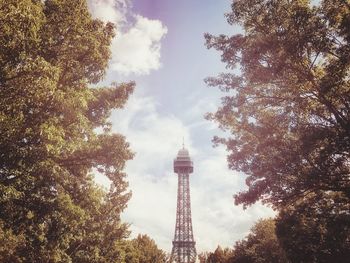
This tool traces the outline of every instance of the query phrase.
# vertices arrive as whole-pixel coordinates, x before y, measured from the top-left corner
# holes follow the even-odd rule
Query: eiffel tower
[[[178,176],[177,208],[176,219],[175,232],[170,260],[170,262],[183,263],[194,263],[196,260],[196,252],[195,243],[193,235],[191,212],[190,191],[189,178],[189,174],[193,172],[193,163],[190,157],[187,149],[183,148],[179,150],[178,154],[174,162],[174,171]]]

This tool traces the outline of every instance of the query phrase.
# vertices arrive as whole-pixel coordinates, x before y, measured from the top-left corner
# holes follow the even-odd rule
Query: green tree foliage
[[[221,127],[232,132],[232,137],[228,139],[215,138],[215,142],[225,144],[230,154],[228,158],[230,167],[244,172],[248,175],[247,182],[249,190],[236,195],[236,202],[248,205],[260,199],[278,206],[291,202],[309,192],[320,191],[339,191],[348,195],[350,191],[349,187],[350,105],[349,59],[350,55],[350,33],[349,29],[350,17],[349,4],[345,1],[322,1],[320,6],[311,7],[308,0],[301,1],[248,0],[250,1],[233,1],[232,12],[226,15],[230,24],[237,23],[243,26],[245,33],[232,36],[206,36],[208,47],[213,47],[222,52],[222,61],[231,69],[240,64],[241,75],[230,73],[206,80],[210,86],[217,86],[229,94],[222,99],[222,105],[215,114],[210,114],[209,118],[218,122]]]
[[[219,245],[216,250],[214,252],[204,253],[199,254],[198,258],[199,258],[200,263],[229,263],[233,255],[233,251],[230,249],[228,248],[222,249]]]
[[[130,241],[126,250],[125,263],[164,263],[168,262],[168,257],[165,252],[158,248],[155,242],[151,238],[146,235],[138,235],[138,237]]]
[[[224,128],[232,132],[233,136],[228,139],[216,138],[216,142],[224,143],[230,152],[229,163],[231,168],[241,170],[249,176],[247,180],[249,190],[236,195],[236,202],[248,205],[260,199],[270,202],[277,206],[293,200],[297,197],[313,191],[337,191],[349,194],[349,126],[349,75],[350,33],[348,26],[350,21],[349,6],[345,1],[322,1],[321,6],[311,7],[307,1],[294,1],[253,0],[249,1],[233,1],[232,12],[227,15],[229,23],[238,23],[245,28],[245,35],[224,36],[214,37],[207,34],[207,45],[222,51],[222,59],[230,69],[240,64],[241,75],[237,76],[231,73],[208,79],[209,85],[218,86],[229,93],[216,113],[209,116]]]
[[[350,228],[348,212],[350,211],[350,204],[343,200],[343,196],[338,193],[325,193],[321,198],[314,194],[307,197],[303,202],[299,202],[292,207],[282,210],[277,221],[276,233],[281,244],[291,262],[318,262],[322,263],[335,262],[343,263],[347,262],[350,254]]]
[[[300,252],[320,250],[316,262],[322,262],[324,255],[342,255],[349,252],[349,236],[350,214],[348,206],[350,199],[350,54],[350,3],[346,0],[324,0],[314,7],[306,0],[291,1],[287,0],[248,0],[232,2],[232,12],[227,14],[228,23],[241,25],[245,33],[232,36],[216,36],[206,35],[207,46],[222,52],[222,60],[232,72],[223,74],[215,78],[207,78],[208,85],[218,87],[227,94],[222,100],[222,105],[215,113],[209,114],[208,118],[219,123],[222,128],[232,134],[227,138],[214,137],[214,142],[224,144],[229,152],[228,160],[230,169],[242,171],[248,176],[246,180],[249,189],[235,195],[236,204],[250,205],[259,200],[271,204],[276,208],[283,211],[279,219],[279,237],[288,251]],[[287,228],[293,226],[293,221],[297,230],[292,236]],[[296,242],[299,248],[292,247]],[[339,231],[338,235],[330,236]],[[309,234],[314,238],[308,239]],[[335,244],[340,245],[337,250]],[[315,222],[321,225],[316,227]]]
[[[350,5],[345,1],[322,1],[321,6],[311,7],[308,0],[300,1],[249,0],[247,1],[233,1],[231,13],[227,14],[228,22],[232,24],[236,23],[243,26],[245,33],[232,36],[221,35],[217,37],[206,35],[208,48],[213,47],[222,52],[222,60],[230,70],[239,65],[241,74],[228,73],[206,80],[210,86],[217,86],[228,95],[222,99],[222,105],[217,112],[208,116],[233,134],[229,139],[215,138],[215,142],[225,144],[230,154],[228,158],[230,167],[244,172],[248,175],[246,182],[249,187],[248,191],[236,194],[236,203],[248,205],[260,199],[278,206],[292,202],[310,192],[325,191],[337,191],[349,197],[350,189],[349,178],[350,112],[350,84],[349,80],[350,34],[349,28],[350,16]]]
[[[234,249],[234,255],[230,262],[235,263],[288,263],[288,258],[287,260],[284,250],[280,246],[275,233],[275,221],[272,219],[265,219],[257,222],[253,227],[250,234],[244,240],[236,242]]]
[[[4,229],[3,225],[4,225],[2,221],[0,221],[0,262],[19,262],[20,258],[16,255],[15,251],[17,250],[19,246],[23,246],[24,244],[24,236],[22,235],[17,235],[13,234],[11,230],[7,229]]]
[[[123,170],[126,161],[132,158],[128,144],[122,135],[110,133],[108,118],[112,109],[122,107],[133,89],[134,83],[114,84],[110,87],[94,88],[90,86],[99,82],[104,75],[110,55],[109,47],[113,36],[114,26],[91,18],[85,0],[0,0],[0,262],[117,262],[121,252],[117,242],[128,235],[127,228],[120,220],[120,214],[125,207],[130,195],[127,191],[127,184]],[[101,191],[94,183],[92,169],[96,169],[112,181],[110,192]]]
[[[265,220],[260,220],[254,225],[246,238],[237,242],[232,250],[227,248],[223,249],[219,246],[213,253],[202,253],[199,257],[201,263],[288,263],[284,250],[280,246],[275,233],[275,221],[272,219],[263,219]]]

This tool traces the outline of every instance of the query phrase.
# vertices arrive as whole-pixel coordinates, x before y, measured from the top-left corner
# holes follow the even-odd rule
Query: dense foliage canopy
[[[134,83],[129,83],[98,88],[90,86],[99,82],[104,75],[110,55],[110,45],[114,32],[114,26],[91,18],[85,0],[0,0],[0,219],[0,262],[120,262],[121,252],[117,242],[128,235],[127,226],[120,221],[120,213],[125,207],[130,195],[127,191],[127,184],[123,170],[126,161],[132,158],[128,144],[122,135],[110,133],[109,115],[112,109],[122,107],[133,89]],[[108,177],[112,182],[109,192],[102,190],[94,184],[93,169]]]
[[[126,250],[125,263],[139,263],[143,262],[148,263],[165,263],[169,262],[169,258],[165,252],[158,248],[154,240],[153,240],[148,236],[139,234],[136,238],[128,242],[128,249]]]
[[[246,207],[260,200],[271,205],[280,212],[277,222],[278,228],[278,237],[292,262],[329,262],[330,258],[339,262],[345,262],[344,255],[348,255],[350,250],[350,212],[349,208],[350,196],[350,2],[346,0],[325,0],[312,4],[307,0],[241,0],[232,1],[232,11],[226,15],[229,23],[240,25],[244,33],[231,36],[222,35],[216,36],[206,34],[206,43],[209,48],[214,48],[221,52],[221,57],[229,72],[207,79],[208,85],[218,87],[227,94],[222,99],[222,104],[215,113],[208,114],[208,118],[219,123],[220,127],[229,132],[229,136],[224,138],[214,137],[214,143],[226,145],[229,154],[228,161],[230,169],[243,171],[247,176],[246,183],[249,189],[235,195],[235,204],[242,204]]]
[[[233,250],[228,248],[224,248],[224,249],[220,246],[218,246],[215,250],[214,252],[203,252],[198,255],[199,261],[201,263],[219,263],[217,262],[223,263],[230,262],[230,261],[233,256]]]
[[[206,35],[207,45],[222,52],[222,61],[226,63],[228,70],[239,66],[239,70],[223,74],[216,78],[208,78],[207,83],[211,86],[217,86],[228,95],[222,99],[222,105],[216,113],[209,114],[208,118],[218,122],[220,126],[232,134],[230,138],[215,138],[215,142],[225,144],[230,154],[228,158],[230,167],[244,172],[248,175],[247,182],[249,190],[236,195],[236,202],[248,205],[260,199],[267,201],[276,206],[284,205],[312,192],[325,191],[337,191],[348,197],[350,192],[349,173],[350,119],[350,82],[349,78],[350,52],[350,5],[345,1],[322,1],[319,6],[311,6],[307,0],[292,1],[257,0],[233,1],[231,13],[227,14],[228,23],[241,25],[245,33],[232,36],[216,36]]]
[[[201,254],[199,258],[201,263],[287,263],[289,262],[284,251],[280,246],[275,233],[275,221],[272,219],[263,219],[265,220],[260,220],[252,227],[251,231],[246,238],[237,242],[232,249],[223,249],[219,246],[214,252]]]
[[[317,262],[321,263],[336,262],[344,263],[348,261],[348,255],[350,255],[350,225],[349,218],[350,204],[340,193],[324,193],[322,196],[318,195],[310,195],[300,203],[300,201],[291,207],[283,209],[277,219],[276,234],[289,259],[293,262]]]

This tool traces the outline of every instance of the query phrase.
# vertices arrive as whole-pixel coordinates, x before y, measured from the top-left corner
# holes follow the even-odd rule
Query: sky
[[[223,146],[213,147],[211,140],[214,135],[224,135],[217,124],[204,119],[205,112],[213,112],[220,104],[221,93],[216,89],[207,87],[204,82],[205,77],[215,76],[226,71],[225,66],[220,60],[220,54],[214,50],[208,50],[205,46],[204,33],[233,35],[239,32],[239,28],[227,24],[224,14],[230,11],[230,0],[225,0],[88,0],[89,8],[93,16],[104,21],[111,21],[117,25],[116,34],[111,46],[112,56],[104,83],[136,81],[136,89],[123,110],[113,111],[111,118],[113,132],[124,134],[136,157],[127,163],[126,171],[132,196],[122,216],[123,221],[130,223],[131,237],[141,234],[146,234],[156,241],[157,245],[167,252],[171,250],[175,227],[177,178],[173,171],[173,161],[182,145],[183,139],[194,163],[194,172],[190,177],[192,217],[193,229],[197,252],[212,251],[219,245],[223,247],[232,247],[236,241],[245,237],[254,223],[259,219],[274,216],[274,212],[269,208],[257,203],[244,211],[242,206],[234,206],[233,194],[245,189],[245,175],[228,169],[226,158],[227,154]],[[102,176],[97,175],[95,180],[102,185],[108,185],[108,180]]]

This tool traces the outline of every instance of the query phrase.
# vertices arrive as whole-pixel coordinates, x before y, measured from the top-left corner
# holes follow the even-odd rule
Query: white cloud
[[[226,247],[232,247],[235,241],[244,237],[248,232],[253,223],[259,218],[266,217],[274,215],[273,211],[259,204],[254,205],[253,207],[245,211],[239,206],[234,206],[233,194],[238,191],[244,189],[244,175],[227,169],[226,156],[226,152],[221,148],[215,148],[210,151],[197,156],[195,160],[195,172],[191,179],[192,186],[191,190],[194,232],[197,242],[197,247],[199,251],[212,251],[219,245]]]
[[[152,171],[155,176],[161,176],[158,174],[154,174],[154,170],[161,171],[171,163],[182,143],[182,138],[184,138],[187,147],[190,151],[195,152],[192,146],[189,130],[185,127],[181,121],[173,116],[163,116],[157,112],[156,108],[157,104],[151,97],[141,97],[136,94],[128,100],[125,110],[113,112],[112,117],[113,129],[116,131],[126,135],[127,139],[130,143],[131,147],[136,153],[135,159],[128,164],[129,171],[136,172]]]
[[[137,14],[135,25],[125,33],[121,34],[114,39],[112,46],[114,52],[111,67],[111,69],[126,74],[132,73],[143,74],[148,74],[152,70],[159,69],[161,65],[160,60],[160,49],[161,47],[160,42],[162,38],[167,32],[167,28],[163,26],[159,20],[150,20]]]
[[[126,22],[126,17],[128,10],[130,6],[130,2],[127,0],[88,0],[88,5],[89,9],[93,16],[93,17],[98,18],[105,22],[112,22],[116,24],[117,25],[119,25]]]
[[[160,60],[161,56],[161,41],[167,32],[167,28],[163,25],[161,21],[149,19],[140,15],[132,14],[130,10],[130,1],[126,0],[88,0],[90,10],[93,16],[104,21],[109,21],[115,23],[117,27],[116,37],[112,40],[112,57],[110,65],[110,69],[126,75],[133,73],[142,75],[149,74],[151,70],[156,70],[160,68],[161,64]]]

